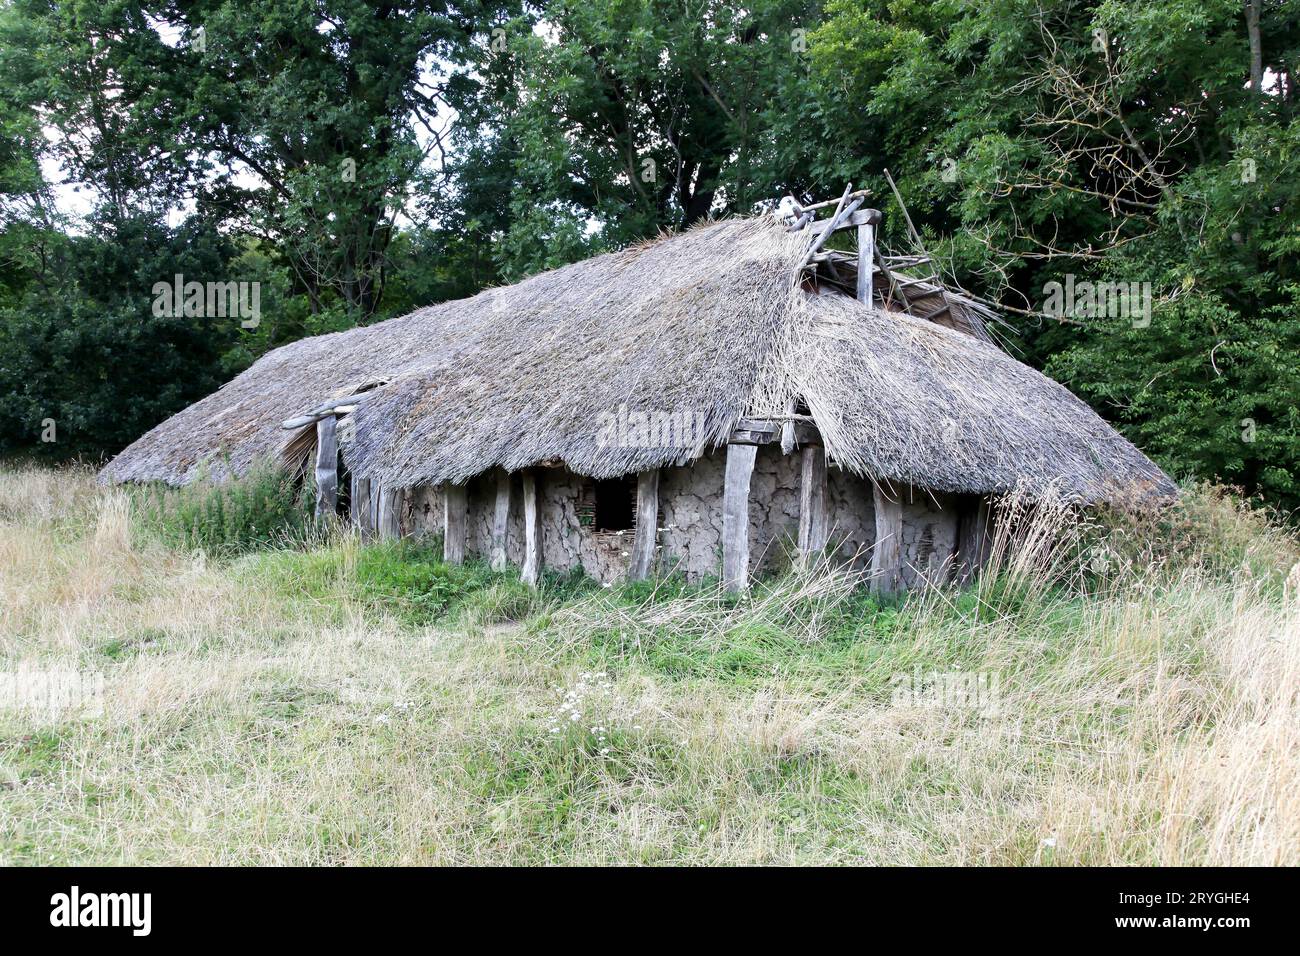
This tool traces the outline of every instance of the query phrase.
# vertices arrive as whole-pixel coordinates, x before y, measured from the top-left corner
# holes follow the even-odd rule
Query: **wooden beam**
[[[806,564],[811,563],[812,557],[825,547],[827,535],[827,481],[826,462],[824,448],[809,446],[802,450],[801,463],[800,507],[798,533],[798,548],[801,560]]]
[[[371,499],[371,481],[353,474],[351,478],[350,509],[350,519],[352,524],[359,532],[364,539],[373,535],[374,529],[374,517]]]
[[[901,587],[902,554],[901,549],[902,527],[902,510],[901,501],[896,494],[891,497],[889,486],[883,488],[873,481],[873,490],[875,525],[875,540],[872,556],[871,574],[873,591],[884,594],[895,594]]]
[[[758,447],[752,444],[728,444],[727,449],[723,504],[723,530],[722,537],[723,559],[723,583],[728,591],[740,591],[749,587],[749,489]]]
[[[491,553],[490,558],[492,570],[503,571],[508,564],[507,542],[509,519],[512,476],[506,469],[501,469],[498,475],[492,531]]]
[[[836,225],[835,231],[866,225],[877,225],[881,220],[882,216],[878,210],[870,209],[859,209],[850,214],[841,217]],[[833,220],[814,221],[810,228],[810,235],[817,236],[824,232]],[[810,258],[810,261],[817,261],[827,254],[827,250],[821,250]]]
[[[658,529],[658,501],[659,469],[652,469],[638,473],[637,486],[637,505],[635,534],[628,576],[630,580],[643,580],[649,577],[654,561]]]
[[[874,225],[865,223],[857,226],[857,235],[858,245],[856,297],[859,301],[871,305],[873,300],[874,246]]]
[[[842,203],[844,200],[832,200],[834,199],[813,203],[807,206],[800,207],[804,211],[813,211]],[[846,198],[864,198],[872,194],[869,189],[864,188],[849,193]]]
[[[742,419],[733,430],[728,439],[730,444],[745,444],[758,445],[784,441],[786,423],[792,425],[794,445],[815,444],[823,444],[817,427],[810,418],[800,419],[796,418],[791,422],[761,419]]]
[[[524,559],[521,571],[521,581],[532,587],[537,587],[539,581],[542,564],[542,539],[537,475],[533,470],[523,472],[522,478],[524,521]]]
[[[385,486],[381,486],[378,507],[378,529],[380,538],[391,539],[401,537],[401,517],[404,501],[404,493],[402,489]]]
[[[975,502],[967,504],[959,515],[956,548],[957,583],[966,585],[976,578],[987,560],[990,548],[990,504],[987,498],[981,497]]]
[[[820,230],[815,230],[813,234],[815,237],[804,260],[805,266],[817,254],[833,232],[848,225],[848,220],[863,200],[859,198],[854,200],[847,205],[839,207],[831,218]]]
[[[787,400],[784,411],[786,419],[781,425],[780,440],[782,454],[787,455],[792,453],[797,443],[795,435],[795,411],[797,404],[796,396],[790,396]]]
[[[467,534],[467,486],[447,483],[444,487],[444,562],[451,564],[462,564],[464,560]]]
[[[320,420],[317,424],[317,445],[315,467],[316,492],[315,513],[317,518],[332,516],[336,513],[337,503],[338,461],[337,420],[333,415]]]

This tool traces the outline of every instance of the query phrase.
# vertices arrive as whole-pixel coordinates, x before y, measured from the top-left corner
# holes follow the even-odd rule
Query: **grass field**
[[[549,580],[539,594],[480,566],[445,567],[420,543],[365,545],[345,534],[222,550],[159,533],[140,497],[96,488],[88,472],[13,467],[0,472],[0,723],[0,864],[365,864],[1300,864],[1300,557],[1293,537],[1235,499],[1200,488],[1164,521],[1081,528],[1049,515],[1018,562],[1003,561],[972,590],[937,592],[884,604],[826,572],[787,575],[739,601],[672,581],[604,589],[570,578]],[[80,709],[23,706],[21,690],[48,673],[103,675],[102,692]]]

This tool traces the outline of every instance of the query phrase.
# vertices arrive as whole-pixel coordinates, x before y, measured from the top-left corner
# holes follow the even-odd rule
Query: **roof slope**
[[[280,424],[311,406],[385,380],[357,403],[347,463],[357,474],[400,486],[465,480],[495,465],[515,469],[558,459],[582,474],[606,477],[690,460],[723,442],[740,418],[782,414],[792,394],[804,398],[835,462],[860,473],[950,491],[993,492],[1053,485],[1071,495],[1095,500],[1113,485],[1169,490],[1165,475],[1066,389],[993,347],[961,332],[872,307],[837,292],[810,292],[795,283],[807,236],[787,233],[770,217],[721,221],[371,326],[294,342],[268,354],[223,388],[161,424],[120,454],[101,473],[105,480],[189,481],[203,470],[217,478],[244,471],[260,456],[281,454],[294,435]],[[609,421],[632,412],[683,416],[694,426],[687,441],[658,446],[610,440]]]

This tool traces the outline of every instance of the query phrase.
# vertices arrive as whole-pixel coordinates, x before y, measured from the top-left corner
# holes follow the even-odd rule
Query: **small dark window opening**
[[[636,483],[634,477],[594,481],[594,512],[593,529],[598,532],[612,532],[633,530],[635,526],[636,502]]]

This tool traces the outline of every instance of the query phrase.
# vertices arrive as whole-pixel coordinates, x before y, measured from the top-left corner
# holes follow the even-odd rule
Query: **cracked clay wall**
[[[719,575],[721,563],[722,497],[725,467],[725,449],[707,454],[692,465],[662,469],[655,569],[659,573],[681,573],[692,581]],[[634,533],[597,533],[580,525],[576,507],[583,478],[565,469],[538,469],[544,567],[554,570],[577,569],[602,582],[618,581],[627,571]],[[751,573],[767,573],[787,567],[798,534],[800,455],[782,455],[777,445],[759,446],[749,492]],[[904,585],[908,587],[947,579],[956,542],[958,497],[904,487],[901,491],[903,510],[902,552]],[[871,482],[831,465],[826,476],[830,542],[836,557],[858,569],[868,568],[876,534]],[[488,557],[498,474],[494,470],[468,483],[467,555]],[[439,488],[422,487],[407,494],[402,533],[439,534],[443,526],[443,495]],[[512,475],[507,557],[513,566],[523,563],[522,489],[519,475]]]

